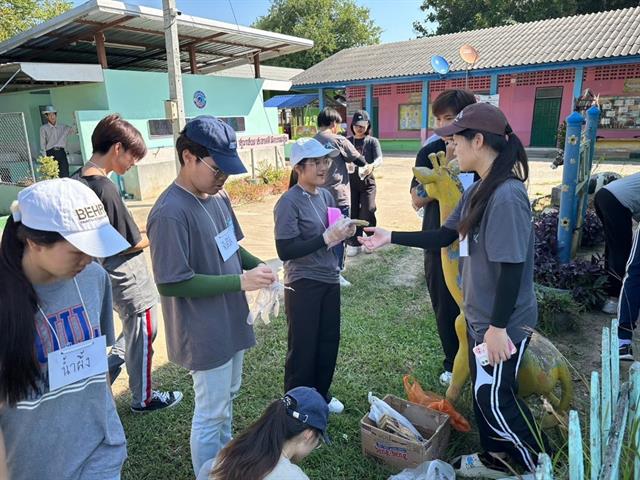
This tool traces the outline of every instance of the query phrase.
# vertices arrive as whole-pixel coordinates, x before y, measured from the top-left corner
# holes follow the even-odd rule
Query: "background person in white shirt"
[[[42,112],[48,122],[40,127],[40,146],[41,154],[53,157],[58,162],[59,168],[59,178],[69,177],[69,165],[66,152],[66,144],[68,136],[75,133],[75,128],[57,122],[57,110],[52,106],[47,106]]]

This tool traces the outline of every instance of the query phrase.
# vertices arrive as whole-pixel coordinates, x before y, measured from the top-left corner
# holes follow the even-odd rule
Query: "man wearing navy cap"
[[[191,371],[195,394],[195,405],[191,434],[192,463],[196,476],[204,462],[213,457],[231,440],[232,402],[240,387],[244,351],[255,344],[254,332],[247,322],[249,310],[244,292],[269,287],[277,278],[272,270],[238,244],[244,236],[223,186],[229,175],[247,173],[237,153],[236,137],[232,127],[212,116],[200,116],[189,122],[181,133],[176,143],[181,168],[177,178],[160,196],[150,213],[147,226],[155,278],[161,298],[169,360]]]

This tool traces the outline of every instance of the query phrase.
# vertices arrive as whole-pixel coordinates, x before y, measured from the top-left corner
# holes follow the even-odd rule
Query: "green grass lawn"
[[[422,273],[422,253],[417,250],[390,248],[367,257],[347,270],[347,276],[354,286],[342,292],[342,335],[339,356],[332,391],[346,406],[345,413],[330,417],[329,432],[334,444],[322,448],[308,457],[301,466],[311,479],[386,479],[391,472],[361,453],[359,421],[368,410],[367,394],[370,390],[380,397],[390,393],[405,398],[402,382],[403,373],[413,372],[425,388],[442,392],[437,380],[442,368],[442,355]],[[129,457],[124,469],[123,479],[193,479],[189,443],[190,426],[193,407],[193,393],[189,372],[172,364],[154,371],[155,382],[165,388],[178,389],[186,393],[183,402],[173,410],[145,416],[136,416],[130,413],[128,395],[117,399],[118,409],[127,435]],[[241,391],[234,405],[234,427],[237,432],[258,418],[268,403],[282,395],[284,358],[286,353],[286,322],[282,315],[268,326],[260,325],[256,330],[257,346],[247,353]],[[453,432],[450,447],[451,454],[478,450],[478,441],[475,432],[462,436]],[[469,404],[468,390],[461,403]]]

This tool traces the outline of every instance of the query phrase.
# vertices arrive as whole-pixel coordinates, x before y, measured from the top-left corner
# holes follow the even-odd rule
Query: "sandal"
[[[462,455],[453,459],[451,463],[455,470],[457,476],[461,477],[472,478],[503,479],[511,473],[500,461],[488,453]]]

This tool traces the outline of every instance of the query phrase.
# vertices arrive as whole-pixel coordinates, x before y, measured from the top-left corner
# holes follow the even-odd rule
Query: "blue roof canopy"
[[[298,108],[303,107],[314,101],[318,100],[318,94],[290,94],[286,95],[277,95],[264,102],[264,107],[273,107],[282,109],[289,108]]]

